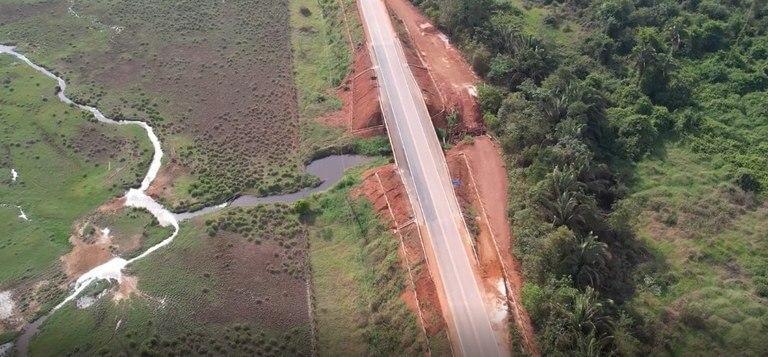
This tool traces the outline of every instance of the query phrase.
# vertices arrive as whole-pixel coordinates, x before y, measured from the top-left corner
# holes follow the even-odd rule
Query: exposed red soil
[[[85,223],[76,224],[75,233],[70,236],[70,242],[73,246],[72,251],[60,258],[62,262],[64,270],[70,279],[74,280],[95,267],[100,265],[108,261],[113,257],[110,251],[111,239],[100,232],[98,228],[94,230],[93,237],[86,240],[84,237]]]
[[[130,298],[134,295],[140,293],[137,287],[138,283],[138,278],[131,276],[123,276],[120,280],[119,284],[113,296],[113,301],[118,301],[125,300]]]
[[[421,91],[431,118],[435,125],[443,128],[447,126],[445,105],[436,86],[435,82],[413,43],[404,28],[395,22],[395,27],[401,40],[407,62]]]
[[[385,134],[379,98],[379,87],[368,47],[364,45],[356,47],[352,69],[336,92],[342,103],[342,109],[319,118],[321,122],[334,126],[344,127],[357,135],[365,137]],[[401,37],[407,61],[422,92],[430,114],[435,124],[441,127],[446,127],[445,116],[446,110],[440,95],[428,70],[404,30],[401,26]],[[361,21],[358,15],[356,20]]]
[[[365,46],[359,46],[356,50],[351,71],[337,90],[337,95],[343,103],[341,110],[324,116],[319,119],[323,123],[335,126],[345,127],[352,132],[364,136],[376,135],[385,133],[383,125],[378,94],[378,85],[371,61],[369,52]]]
[[[478,134],[484,132],[484,127],[479,107],[475,99],[473,89],[480,81],[460,52],[450,44],[447,37],[434,27],[426,17],[407,0],[385,0],[390,12],[405,28],[421,59],[433,78],[448,112],[453,111],[458,111],[462,117],[463,130],[472,134]]]
[[[105,227],[99,222],[109,216],[122,214],[125,209],[124,204],[125,198],[115,198],[97,208],[94,214],[86,216],[74,223],[72,232],[69,240],[72,245],[72,250],[60,258],[63,270],[66,274],[69,280],[74,280],[91,269],[108,261],[115,256],[122,256],[135,251],[141,247],[143,238],[142,234],[122,232],[113,230],[107,236],[100,230]]]
[[[510,225],[506,215],[508,204],[508,185],[505,167],[499,146],[487,136],[475,137],[472,143],[462,142],[447,153],[447,159],[452,179],[458,179],[459,183],[455,191],[465,212],[471,206],[476,217],[468,217],[467,220],[474,219],[477,225],[476,250],[479,270],[487,291],[508,299],[508,309],[514,322],[521,333],[525,351],[533,355],[540,355],[530,318],[519,300],[523,282],[520,265],[511,254],[513,241],[510,230]],[[501,278],[504,282],[504,291],[499,291],[498,285]]]
[[[404,186],[394,164],[384,166],[366,171],[361,187],[354,193],[366,197],[373,205],[380,217],[385,220],[401,243],[400,258],[407,274],[408,286],[401,296],[408,306],[419,319],[427,336],[433,336],[443,331],[446,327],[440,307],[440,301],[435,283],[431,278],[425,257],[418,225],[414,221],[410,203]]]
[[[114,198],[97,208],[97,212],[104,213],[116,214],[123,210],[126,201],[125,197],[121,197],[117,198]]]

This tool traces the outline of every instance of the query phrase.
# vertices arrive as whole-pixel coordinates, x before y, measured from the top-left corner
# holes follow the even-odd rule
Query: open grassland
[[[359,171],[347,176],[338,186],[327,193],[307,201],[307,218],[310,222],[310,259],[313,275],[314,304],[318,339],[318,354],[323,355],[386,355],[396,351],[404,355],[419,355],[425,353],[426,343],[416,317],[406,306],[400,296],[404,290],[405,273],[399,260],[397,239],[380,222],[369,202],[349,197],[350,189],[358,182]]]
[[[55,82],[7,55],[0,55],[0,193],[0,214],[3,218],[0,225],[0,260],[3,264],[0,274],[0,291],[17,288],[33,281],[44,279],[60,280],[58,257],[68,250],[72,223],[110,198],[122,194],[127,187],[138,185],[151,156],[151,148],[142,129],[129,126],[113,126],[97,123],[89,116],[60,102],[54,93]],[[12,179],[11,168],[18,173],[17,180]],[[22,219],[18,205],[29,220]],[[30,301],[35,292],[27,291]]]
[[[715,355],[741,353],[768,352],[768,345],[764,339],[755,337],[768,333],[768,308],[764,305],[768,294],[768,241],[768,208],[761,197],[745,192],[733,184],[726,161],[692,153],[688,147],[672,146],[663,159],[648,159],[640,163],[635,194],[625,203],[642,213],[636,220],[640,237],[652,248],[654,258],[637,272],[638,292],[631,305],[644,318],[645,330],[656,335],[663,344],[656,346],[657,350],[678,354],[690,351],[708,351]]]
[[[144,120],[157,128],[170,159],[162,175],[171,176],[165,188],[156,192],[177,209],[194,207],[206,202],[225,200],[240,192],[264,194],[294,190],[308,183],[308,178],[301,171],[302,160],[297,153],[299,142],[299,126],[293,82],[289,6],[286,0],[190,1],[169,2],[143,1],[55,1],[40,3],[5,0],[0,5],[0,42],[14,43],[34,60],[56,70],[71,83],[73,97],[102,109],[110,117]]]
[[[119,301],[103,298],[87,309],[78,309],[72,303],[51,318],[31,344],[31,353],[42,355],[67,353],[82,354],[111,353],[189,354],[284,355],[309,355],[311,346],[306,276],[306,230],[288,206],[261,206],[249,209],[231,209],[211,217],[204,223],[200,221],[183,225],[180,236],[169,246],[128,268],[128,273],[138,280],[137,289],[128,298]]]
[[[341,108],[341,103],[333,92],[340,84],[351,68],[353,47],[363,41],[361,25],[358,20],[356,4],[350,0],[294,0],[290,2],[291,12],[292,42],[294,53],[295,78],[297,85],[299,111],[304,118],[313,118]]]
[[[170,334],[159,326],[164,320],[156,315],[158,308],[157,304],[149,301],[141,301],[116,305],[110,300],[101,300],[87,310],[78,310],[73,306],[66,307],[49,322],[50,326],[33,345],[31,353],[37,355],[61,355],[61,351],[67,351],[73,355],[140,355],[253,355],[258,354],[266,356],[295,355],[307,355],[306,342],[308,338],[308,330],[296,329],[280,333],[261,329],[259,323],[224,324],[183,329]],[[57,327],[56,333],[50,331]]]
[[[584,35],[583,31],[579,22],[572,19],[565,18],[561,14],[564,10],[555,6],[549,7],[534,6],[529,2],[525,0],[504,0],[514,7],[513,15],[506,18],[502,17],[495,19],[500,22],[509,21],[517,26],[522,33],[535,34],[547,40],[569,48],[575,50],[576,39]]]

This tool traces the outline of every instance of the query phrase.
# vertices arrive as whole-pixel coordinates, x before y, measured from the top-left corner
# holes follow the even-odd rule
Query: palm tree
[[[539,202],[544,209],[544,213],[551,221],[555,227],[565,225],[570,227],[574,225],[583,223],[588,206],[583,203],[589,201],[584,193],[584,184],[578,181],[576,175],[575,170],[570,166],[563,171],[557,166],[547,177],[543,182],[543,192],[539,192]]]
[[[599,241],[595,235],[590,233],[580,239],[574,252],[568,256],[567,260],[572,272],[571,274],[575,282],[579,285],[598,286],[601,282],[601,275],[606,269],[606,265],[607,261],[610,257],[607,244]]]
[[[596,334],[595,330],[591,330],[587,335],[582,334],[578,335],[576,343],[575,355],[581,357],[599,357],[605,355],[604,351],[613,337],[609,335],[598,337]]]
[[[606,330],[613,324],[610,316],[606,313],[605,308],[613,303],[610,299],[606,300],[601,300],[595,290],[591,287],[587,287],[583,293],[576,295],[570,308],[565,314],[568,320],[568,327],[574,339],[576,354],[582,356],[598,356],[604,354],[602,353],[612,337],[606,333],[601,334],[601,330]]]

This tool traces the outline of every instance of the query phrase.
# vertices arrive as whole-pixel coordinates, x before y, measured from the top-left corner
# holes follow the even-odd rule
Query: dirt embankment
[[[319,118],[321,122],[334,126],[344,127],[353,133],[365,137],[369,136],[386,134],[380,106],[378,81],[368,47],[364,44],[356,47],[351,70],[336,92],[342,103],[342,109]],[[448,111],[434,80],[415,45],[408,34],[408,30],[400,24],[396,23],[397,28],[401,38],[408,63],[423,94],[429,112],[435,125],[443,128],[447,127],[446,115]],[[362,21],[357,14],[355,21]]]
[[[476,91],[475,87],[480,81],[460,52],[450,44],[449,39],[432,25],[408,0],[385,0],[390,12],[407,32],[407,36],[401,36],[404,42],[411,42],[424,67],[429,73],[444,107],[446,113],[455,112],[459,113],[461,120],[460,126],[453,130],[474,135],[484,133],[484,127],[479,107],[476,100]]]
[[[361,187],[354,193],[366,197],[373,205],[378,214],[389,226],[395,233],[396,238],[400,240],[400,258],[407,275],[407,286],[402,296],[408,306],[418,318],[421,323],[425,333],[429,338],[445,331],[445,322],[441,312],[440,303],[436,286],[430,275],[424,253],[418,225],[415,223],[409,200],[403,184],[394,164],[384,166],[366,171]]]
[[[520,299],[523,280],[519,264],[512,255],[512,238],[507,217],[507,184],[506,171],[499,146],[489,136],[478,136],[471,142],[462,142],[450,150],[446,155],[451,177],[455,183],[455,189],[468,225],[473,235],[477,260],[477,267],[482,278],[490,305],[497,309],[492,315],[492,321],[497,324],[496,330],[506,334],[505,328],[509,322],[514,323],[521,336],[525,351],[533,355],[539,355],[534,333],[528,314],[523,308]]]
[[[319,118],[320,121],[329,125],[343,127],[358,135],[365,136],[379,135],[386,133],[383,125],[378,94],[378,85],[368,49],[364,46],[359,46],[355,51],[354,61],[350,72],[335,93],[342,101],[342,109]]]
[[[106,262],[112,258],[112,254],[110,251],[111,237],[104,232],[100,228],[86,222],[76,224],[75,231],[69,240],[73,247],[71,252],[61,257],[65,272],[73,281],[90,270]]]

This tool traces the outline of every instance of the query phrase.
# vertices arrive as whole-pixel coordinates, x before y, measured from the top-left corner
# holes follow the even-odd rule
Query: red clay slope
[[[447,37],[439,31],[407,0],[385,0],[392,14],[404,25],[412,42],[418,50],[419,57],[429,71],[448,111],[454,110],[459,112],[462,119],[463,130],[472,134],[479,134],[484,132],[484,128],[479,107],[475,98],[475,86],[481,82],[460,52],[451,45]]]

